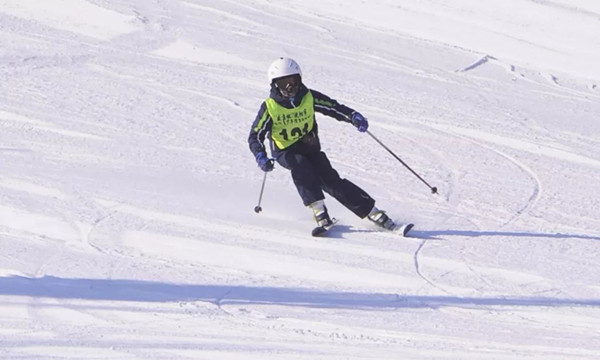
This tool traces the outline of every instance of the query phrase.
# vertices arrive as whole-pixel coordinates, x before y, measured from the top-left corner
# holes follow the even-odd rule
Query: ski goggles
[[[296,95],[301,81],[300,75],[296,74],[275,79],[275,85],[279,90],[283,96],[288,97],[292,97]]]

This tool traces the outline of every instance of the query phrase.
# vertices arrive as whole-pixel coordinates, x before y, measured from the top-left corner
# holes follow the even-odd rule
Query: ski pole
[[[377,138],[370,132],[367,129],[366,133],[368,134],[385,149],[393,156],[403,165],[409,170],[420,180],[426,185],[428,186],[432,193],[432,194],[436,194],[437,192],[437,187],[433,187],[426,182],[423,178],[412,169],[402,160],[393,152]]]
[[[265,185],[266,180],[267,176],[267,172],[265,172],[264,175],[263,179],[260,193],[258,201],[258,205],[254,207],[254,211],[259,214],[262,210],[261,203]]]
[[[255,206],[254,210],[256,213],[260,213],[262,210],[261,203],[263,195],[265,185],[268,172],[264,172],[264,176],[262,182],[261,189],[258,201],[258,205],[256,206]],[[269,160],[272,161],[274,160]]]

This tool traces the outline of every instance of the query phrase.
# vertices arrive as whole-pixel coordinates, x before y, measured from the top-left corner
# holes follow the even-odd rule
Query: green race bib
[[[314,123],[314,100],[310,90],[297,108],[288,109],[278,104],[274,99],[270,98],[266,100],[267,109],[269,114],[272,119],[273,123],[271,131],[271,136],[274,142],[279,149],[285,149],[293,144],[313,129]]]

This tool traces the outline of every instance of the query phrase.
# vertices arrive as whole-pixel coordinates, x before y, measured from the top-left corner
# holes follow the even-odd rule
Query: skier
[[[397,226],[386,213],[375,206],[375,200],[362,189],[349,180],[340,178],[338,172],[334,169],[325,153],[321,150],[315,113],[317,112],[354,125],[361,133],[368,129],[368,120],[358,112],[317,91],[307,88],[302,81],[302,72],[297,62],[290,58],[281,58],[274,61],[267,70],[271,88],[269,97],[263,102],[253,123],[248,138],[249,146],[260,168],[265,172],[273,171],[273,160],[268,158],[264,144],[265,137],[269,136],[272,157],[283,167],[291,171],[291,176],[304,205],[311,209],[318,226],[312,234],[324,232],[333,224],[324,202],[324,191],[337,200],[361,219],[366,217],[382,228],[392,230]]]

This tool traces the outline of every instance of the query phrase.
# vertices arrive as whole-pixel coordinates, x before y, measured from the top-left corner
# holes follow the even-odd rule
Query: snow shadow
[[[0,295],[63,299],[73,299],[107,301],[158,302],[178,302],[201,301],[212,303],[219,306],[223,305],[264,304],[325,308],[361,309],[368,310],[378,309],[417,308],[511,306],[534,307],[600,307],[600,299],[578,299],[535,297],[514,297],[510,296],[488,297],[429,296],[372,293],[332,292],[298,288],[287,288],[240,286],[174,284],[158,282],[114,279],[82,279],[47,276],[39,278],[31,278],[18,276],[0,277]]]
[[[441,239],[445,236],[481,237],[483,236],[514,237],[540,238],[559,239],[571,239],[594,240],[600,240],[600,236],[596,236],[576,234],[554,233],[541,233],[519,232],[495,231],[485,231],[463,230],[439,230],[433,231],[421,230],[417,230],[410,233],[419,238],[430,239]]]

